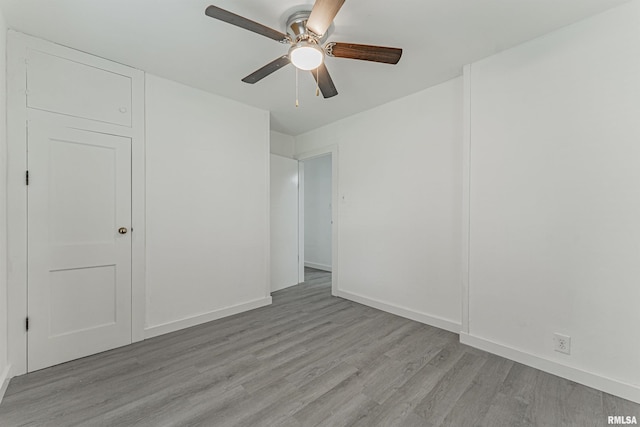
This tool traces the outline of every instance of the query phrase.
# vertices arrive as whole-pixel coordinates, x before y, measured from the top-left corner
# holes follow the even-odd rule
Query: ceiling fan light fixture
[[[292,64],[297,68],[303,70],[313,70],[319,67],[324,62],[324,52],[322,48],[316,44],[306,41],[302,41],[290,47],[289,54],[289,58]]]

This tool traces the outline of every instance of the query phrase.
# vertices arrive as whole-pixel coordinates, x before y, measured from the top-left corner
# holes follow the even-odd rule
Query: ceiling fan
[[[288,53],[278,58],[242,79],[243,82],[253,84],[291,63],[298,69],[311,71],[324,98],[329,98],[339,94],[324,63],[325,56],[361,60],[391,64],[397,64],[402,54],[402,49],[349,43],[330,42],[322,46],[328,36],[328,31],[335,17],[346,0],[316,0],[311,11],[301,11],[293,14],[288,18],[286,26],[286,34],[265,26],[261,24],[212,5],[206,9],[205,14],[210,17],[256,33],[290,46]]]

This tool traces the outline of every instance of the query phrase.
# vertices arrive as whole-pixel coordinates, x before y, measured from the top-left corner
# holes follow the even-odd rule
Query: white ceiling
[[[286,52],[288,47],[266,38],[205,16],[205,7],[212,4],[284,32],[284,23],[291,12],[314,4],[311,0],[0,0],[8,27],[138,68],[151,73],[270,111],[272,129],[291,135],[296,135],[426,88],[460,75],[464,65],[625,2],[618,0],[347,0],[334,22],[336,29],[328,40],[400,47],[404,49],[403,57],[397,66],[334,58],[325,61],[340,95],[330,99],[316,98],[313,78],[305,72],[300,74],[300,108],[295,108],[295,74],[292,65],[253,85],[242,83],[241,78]]]

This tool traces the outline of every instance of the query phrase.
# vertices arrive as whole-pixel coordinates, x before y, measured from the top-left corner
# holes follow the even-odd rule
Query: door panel
[[[82,268],[51,271],[50,276],[50,336],[55,337],[85,330],[95,329],[105,326],[116,325],[116,292],[117,288],[116,275],[116,269],[114,265],[108,265],[92,268]],[[82,300],[81,304],[75,303]],[[68,297],[73,294],[73,298]]]
[[[271,290],[274,291],[298,284],[298,162],[295,160],[271,154],[270,177],[271,208],[270,212],[271,224]]]
[[[131,343],[131,233],[119,234],[118,227],[126,227],[129,231],[131,220],[131,140],[127,138],[74,129],[52,127],[30,122],[28,133],[28,160],[30,179],[28,191],[28,309],[30,324],[28,335],[28,370],[31,371]]]
[[[115,224],[115,211],[111,208],[115,194],[115,150],[111,147],[106,147],[71,141],[50,139],[50,148],[49,195],[49,203],[51,222],[51,240],[59,244],[74,244],[87,241],[98,242],[111,242]],[[66,164],[67,159],[82,159],[82,161]],[[75,206],[80,201],[79,209],[69,209],[70,206]]]

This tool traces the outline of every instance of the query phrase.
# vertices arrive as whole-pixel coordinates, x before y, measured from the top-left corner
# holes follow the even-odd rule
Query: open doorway
[[[272,154],[270,166],[271,187],[270,196],[271,249],[270,254],[270,292],[279,291],[303,282],[319,284],[330,282],[332,295],[337,295],[337,164],[337,147],[331,146],[320,150],[302,154],[293,159]],[[305,279],[305,268],[308,274]]]
[[[318,277],[326,277],[333,272],[333,220],[334,216],[333,201],[333,160],[331,152],[319,155],[300,159],[299,168],[300,177],[299,200],[300,213],[299,224],[299,233],[300,237],[299,248],[299,280],[305,282]]]
[[[322,156],[303,161],[304,169],[304,263],[304,267],[328,272],[332,271],[331,245],[332,211],[332,191],[331,178],[332,162],[331,155]]]

